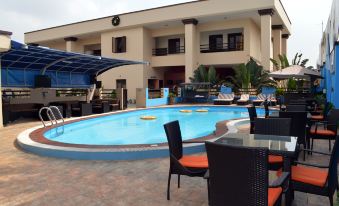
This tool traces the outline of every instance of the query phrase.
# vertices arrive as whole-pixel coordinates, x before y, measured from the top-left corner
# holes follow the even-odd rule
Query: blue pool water
[[[215,129],[216,123],[220,121],[248,117],[247,108],[229,107],[207,107],[188,106],[190,107],[159,108],[142,110],[94,118],[65,125],[62,133],[60,134],[61,128],[52,129],[44,133],[45,137],[50,140],[59,142],[75,144],[96,145],[116,145],[139,144],[153,144],[162,143],[167,141],[163,126],[165,123],[179,119],[183,140],[195,138],[211,134]],[[154,120],[141,120],[140,117],[145,115],[150,115],[158,117]],[[183,109],[187,109],[192,110],[192,113],[183,113],[179,111]],[[198,109],[208,109],[207,113],[195,112]],[[263,115],[265,111],[257,109],[258,115]]]

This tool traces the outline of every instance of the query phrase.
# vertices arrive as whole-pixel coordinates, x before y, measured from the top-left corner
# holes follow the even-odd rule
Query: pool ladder
[[[47,125],[45,122],[45,121],[42,116],[42,113],[45,109],[46,111],[46,115],[48,119],[50,122],[50,126],[58,126],[60,123],[63,131],[64,121],[63,117],[58,107],[54,106],[50,106],[48,107],[42,107],[39,111],[39,117],[44,127],[48,126]]]

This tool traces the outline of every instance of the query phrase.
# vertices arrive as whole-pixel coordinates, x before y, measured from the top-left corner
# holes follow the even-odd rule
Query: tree
[[[235,90],[244,89],[255,88],[259,90],[263,87],[268,86],[266,87],[276,86],[276,82],[269,77],[269,75],[268,71],[264,70],[262,66],[258,65],[256,61],[252,58],[250,58],[250,59],[246,64],[242,64],[238,65],[234,68],[235,73],[235,77],[229,77],[229,81],[230,80],[227,84],[228,86],[232,86]]]
[[[211,65],[208,69],[204,67],[206,66],[201,65],[194,71],[193,76],[194,77],[190,77],[190,81],[193,82],[209,82],[214,85],[218,83],[220,79],[216,72],[215,68],[212,66]]]
[[[285,68],[291,65],[299,65],[308,69],[313,69],[313,66],[310,66],[306,67],[307,62],[308,64],[309,59],[302,59],[302,53],[296,53],[296,54],[292,60],[290,64],[285,54],[281,55],[277,55],[279,56],[279,61],[271,58],[272,59],[270,59],[274,66],[276,70],[280,70]]]

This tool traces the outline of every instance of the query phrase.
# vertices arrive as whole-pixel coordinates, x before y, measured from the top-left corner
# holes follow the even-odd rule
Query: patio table
[[[279,117],[279,111],[274,111],[270,113],[269,117],[271,117],[275,118]],[[312,114],[309,112],[307,112],[307,119],[311,119],[312,118]]]
[[[214,142],[233,146],[258,147],[268,148],[270,154],[275,155],[279,155],[283,156],[284,161],[283,166],[283,171],[287,172],[291,172],[291,160],[295,157],[297,146],[297,137],[289,136],[266,135],[256,134],[231,133],[230,133],[224,135]],[[286,205],[290,205],[291,201],[290,191],[288,188],[285,192],[286,201]]]

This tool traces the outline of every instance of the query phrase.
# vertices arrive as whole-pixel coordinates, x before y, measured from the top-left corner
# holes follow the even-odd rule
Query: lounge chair
[[[249,94],[242,94],[239,100],[237,100],[237,105],[245,105],[249,103]]]
[[[253,105],[256,106],[260,106],[266,99],[266,95],[265,95],[261,93],[262,94],[257,95],[257,98],[254,100],[252,100]]]
[[[219,93],[218,97],[219,98],[214,100],[214,105],[229,105],[233,102],[234,98],[234,93],[229,94]]]

